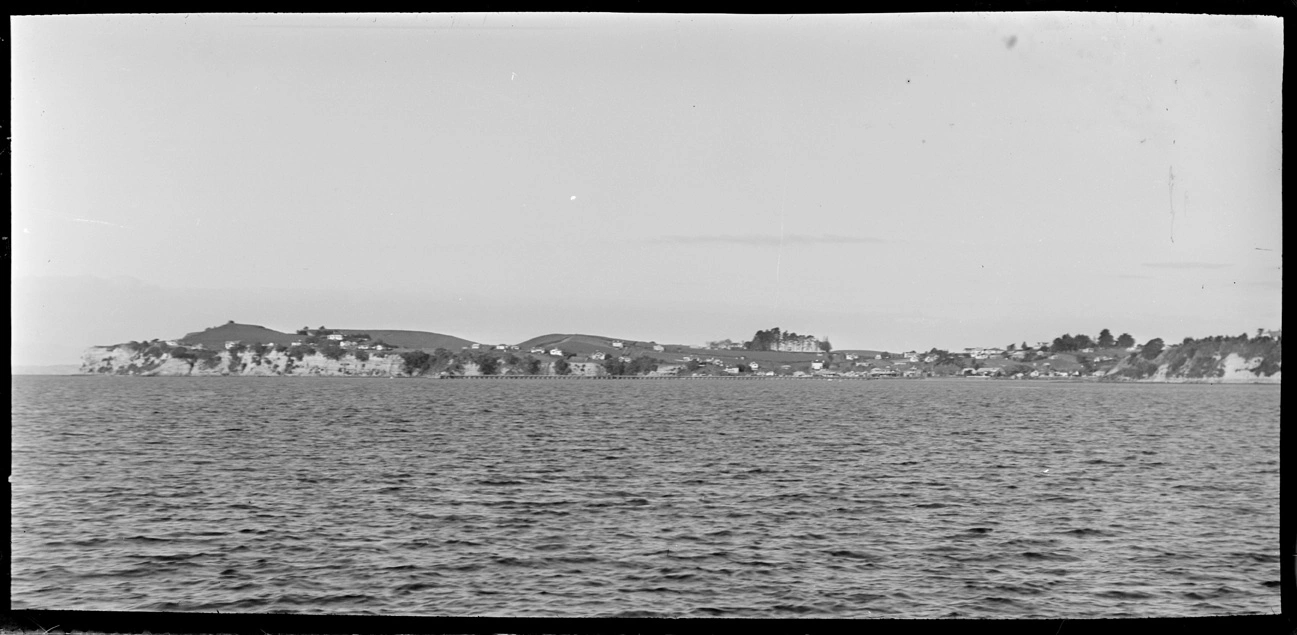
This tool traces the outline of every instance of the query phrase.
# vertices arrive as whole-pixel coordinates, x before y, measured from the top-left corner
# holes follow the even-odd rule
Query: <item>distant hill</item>
[[[400,348],[422,349],[433,350],[441,347],[454,352],[475,343],[468,340],[448,335],[430,332],[402,330],[344,329],[336,329],[341,333],[345,334],[362,333],[368,334],[373,341],[381,341]]]
[[[298,337],[292,334],[280,332],[257,325],[238,324],[231,321],[224,325],[208,328],[203,331],[190,333],[181,338],[181,343],[190,345],[201,344],[208,348],[222,349],[226,341],[239,341],[247,343],[280,344],[288,344]]]
[[[202,344],[207,348],[222,349],[226,341],[240,341],[245,343],[280,344],[287,345],[303,337],[294,333],[285,333],[257,325],[241,324],[230,322],[223,325],[188,334],[179,341],[185,344]],[[456,351],[473,343],[462,338],[431,332],[404,330],[344,329],[334,329],[342,334],[366,333],[375,341],[380,340],[399,348],[433,349],[440,348]]]

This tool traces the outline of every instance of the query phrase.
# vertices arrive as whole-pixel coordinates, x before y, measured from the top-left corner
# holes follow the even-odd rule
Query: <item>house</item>
[[[344,335],[339,333],[334,333],[327,335],[327,340],[337,341],[341,341],[344,339]]]
[[[181,345],[179,341],[177,340],[166,340],[165,343],[169,346],[179,346]]]
[[[542,347],[532,347],[529,352],[533,354],[544,354],[546,350]]]
[[[903,377],[908,378],[917,378],[921,376],[921,372],[916,369],[909,369],[903,372]]]
[[[1025,351],[1020,350],[1016,351],[1010,355],[1010,358],[1017,361],[1021,361],[1025,359],[1028,353]]]
[[[224,344],[224,348],[228,351],[241,343],[238,341],[226,341]]]
[[[895,377],[897,373],[889,368],[883,368],[879,367],[870,369],[869,374],[872,377]]]
[[[290,345],[293,346],[303,346],[305,343],[301,340],[293,340]]]
[[[850,361],[858,359],[858,354],[846,354],[845,357],[846,360]]]
[[[372,348],[378,351],[391,350],[395,348],[392,346],[380,343],[378,344],[374,344]]]
[[[740,370],[737,366],[729,366],[724,369],[725,372],[731,374],[739,374]]]
[[[876,360],[881,360],[883,359],[883,355],[880,353],[881,354],[876,354],[874,358]]]
[[[824,366],[824,362],[820,361],[813,361],[811,364],[811,368],[814,370],[822,370]]]
[[[922,359],[926,363],[934,363],[939,360],[939,356],[935,354],[929,354]]]
[[[1091,347],[1087,347],[1082,349],[1081,352],[1086,353],[1091,353],[1095,352],[1095,349]]]
[[[621,362],[626,363],[630,363],[633,359],[629,356],[621,356],[617,359]]]
[[[920,361],[920,357],[917,354],[908,356],[907,357],[908,362],[917,363]]]
[[[479,349],[481,348],[481,344],[477,343],[473,343],[470,347],[472,349]]]
[[[653,348],[654,351],[662,352],[665,351],[665,347],[662,345],[654,345]]]
[[[564,355],[562,349],[556,347],[549,350],[548,353],[550,355],[559,356],[560,357]]]
[[[902,356],[907,358],[916,357],[919,355],[916,351],[909,351],[904,353],[903,352]]]
[[[354,341],[345,340],[340,343],[340,346],[343,348],[350,349],[358,347],[358,343]]]
[[[496,351],[497,350],[508,350],[508,345],[506,344],[499,344],[495,346]]]
[[[749,363],[748,366],[752,371],[757,371],[759,368],[759,363],[754,361]]]
[[[625,344],[621,341],[613,341],[611,344],[612,347],[617,348],[623,348]]]
[[[596,352],[590,355],[590,358],[594,360],[607,360],[607,353],[601,352]]]

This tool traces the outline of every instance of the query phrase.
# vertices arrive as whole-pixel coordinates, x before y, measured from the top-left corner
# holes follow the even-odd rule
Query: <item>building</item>
[[[534,347],[529,350],[530,353],[535,354],[544,354],[546,350],[542,347]]]
[[[824,362],[820,361],[813,361],[811,364],[811,368],[814,370],[822,370],[824,366]]]
[[[749,369],[755,372],[755,371],[759,370],[759,363],[754,361],[755,362],[750,362],[748,365]]]
[[[607,360],[607,353],[601,352],[596,352],[590,355],[590,358],[594,360]]]
[[[328,340],[337,341],[341,341],[344,339],[344,335],[339,333],[332,333],[326,336]]]
[[[561,357],[565,353],[559,348],[556,347],[549,350],[548,354]]]
[[[224,348],[228,351],[241,343],[238,341],[226,341],[224,344]]]
[[[665,351],[665,347],[662,345],[654,345],[653,348],[654,351],[662,352]]]
[[[613,341],[611,344],[612,347],[617,348],[623,348],[625,344],[621,341]]]

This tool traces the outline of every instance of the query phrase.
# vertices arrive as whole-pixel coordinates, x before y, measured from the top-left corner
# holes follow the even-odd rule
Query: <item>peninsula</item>
[[[1066,335],[1049,342],[947,351],[934,348],[927,351],[834,350],[828,340],[775,329],[757,331],[752,340],[740,343],[722,340],[696,346],[577,334],[547,334],[516,343],[489,344],[429,331],[303,328],[290,333],[233,321],[172,340],[152,340],[91,347],[84,352],[80,369],[83,374],[188,376],[513,377],[763,377],[868,379],[945,377],[1232,383],[1279,383],[1281,379],[1281,332],[1259,330],[1253,335],[1188,338],[1170,346],[1156,338],[1140,346],[1127,334],[1114,338],[1106,328],[1096,340],[1084,335]]]

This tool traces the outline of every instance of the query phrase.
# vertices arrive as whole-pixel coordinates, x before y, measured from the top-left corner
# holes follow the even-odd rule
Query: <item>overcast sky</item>
[[[485,342],[514,342],[553,331],[678,343],[744,338],[771,326],[830,338],[836,348],[919,349],[1033,343],[1066,333],[1131,332],[1140,342],[1280,328],[1282,284],[1281,147],[1282,20],[1270,17],[1023,13],[832,16],[656,16],[587,14],[58,16],[13,18],[13,364],[75,364],[84,346],[182,335],[231,320],[285,330],[311,326],[429,330]]]

